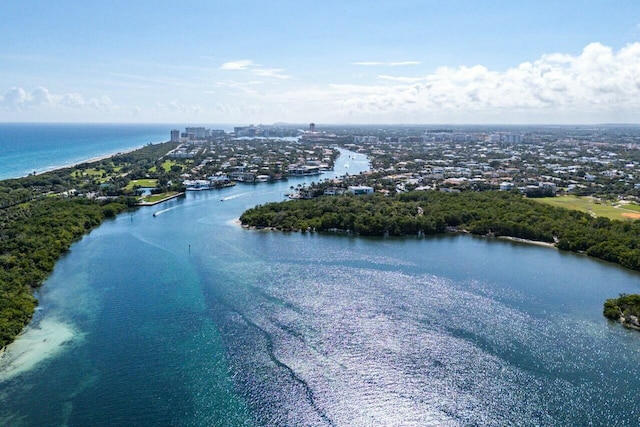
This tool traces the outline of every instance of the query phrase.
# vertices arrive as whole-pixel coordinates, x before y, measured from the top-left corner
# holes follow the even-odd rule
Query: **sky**
[[[0,0],[0,122],[88,122],[269,124],[273,123],[390,124],[563,124],[638,123],[640,119],[640,0],[519,1],[485,0],[352,0],[294,1],[268,0],[153,1],[141,0],[94,2],[80,1]]]

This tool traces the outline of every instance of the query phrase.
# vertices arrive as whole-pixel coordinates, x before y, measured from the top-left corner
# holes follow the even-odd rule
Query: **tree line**
[[[149,144],[137,150],[94,162],[84,163],[71,167],[62,168],[38,174],[32,174],[19,178],[8,179],[0,181],[0,209],[5,209],[12,206],[27,202],[46,195],[57,194],[73,189],[78,193],[93,193],[108,196],[116,196],[125,195],[124,187],[133,179],[144,178],[155,178],[165,183],[172,181],[181,182],[179,173],[168,173],[161,168],[162,158],[167,152],[176,147],[176,143],[167,142],[155,144]],[[85,173],[90,169],[104,171],[104,178]],[[152,166],[156,166],[155,171],[151,172]]]
[[[431,191],[415,191],[386,197],[378,194],[362,196],[326,196],[308,200],[298,200],[265,204],[245,211],[240,218],[243,225],[257,227],[270,227],[281,230],[340,231],[367,236],[385,236],[424,235],[456,231],[464,231],[477,235],[506,236],[551,243],[562,250],[580,253],[619,264],[625,267],[640,271],[640,221],[618,221],[601,217],[595,218],[586,213],[537,203],[512,193],[495,191],[450,193]]]
[[[107,218],[112,217],[127,208],[125,201],[111,201],[105,204],[101,204],[82,198],[69,198],[47,197],[0,210],[0,348],[10,343],[20,332],[32,317],[36,304],[32,293],[35,288],[39,287],[52,271],[57,260],[63,253],[67,252],[72,243]]]
[[[618,298],[607,299],[604,304],[603,315],[613,321],[619,321],[625,326],[637,329],[640,328],[640,294],[620,294]]]
[[[0,181],[0,349],[12,342],[32,317],[37,302],[33,295],[33,290],[39,287],[53,270],[55,263],[63,253],[67,252],[72,243],[107,218],[115,217],[119,213],[134,206],[136,202],[135,197],[129,197],[123,189],[130,180],[141,177],[150,178],[150,169],[156,165],[154,178],[169,180],[166,171],[160,167],[163,155],[178,145],[174,143],[148,144],[143,148],[106,159],[19,178]],[[90,171],[102,170],[107,181],[97,179]],[[69,193],[79,195],[93,193],[92,197],[73,196]]]

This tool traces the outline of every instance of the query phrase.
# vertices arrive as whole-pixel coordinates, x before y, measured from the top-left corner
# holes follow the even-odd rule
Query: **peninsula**
[[[503,236],[550,243],[562,250],[585,254],[600,259],[617,263],[631,269],[640,270],[640,222],[610,220],[603,217],[595,218],[586,213],[541,204],[514,193],[496,191],[451,193],[434,191],[415,191],[389,196],[378,194],[357,196],[347,191],[342,196],[324,196],[312,199],[266,204],[245,211],[240,219],[243,225],[261,228],[268,227],[280,230],[323,231],[339,231],[367,236],[381,236],[426,235],[455,231],[494,237]]]

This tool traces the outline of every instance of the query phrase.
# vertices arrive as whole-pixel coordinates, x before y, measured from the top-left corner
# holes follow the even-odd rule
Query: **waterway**
[[[241,185],[216,191],[190,192],[184,197],[109,220],[73,246],[39,292],[40,306],[33,323],[2,359],[0,369],[0,426],[118,426],[122,425],[249,426],[297,425],[374,426],[637,425],[640,414],[640,334],[607,322],[601,315],[603,299],[640,290],[640,275],[613,265],[543,247],[460,235],[429,238],[377,239],[338,235],[286,233],[242,229],[236,221],[242,211],[259,203],[283,199],[291,185],[321,179],[329,175],[269,184]],[[335,174],[367,169],[365,156],[346,153],[338,161]]]

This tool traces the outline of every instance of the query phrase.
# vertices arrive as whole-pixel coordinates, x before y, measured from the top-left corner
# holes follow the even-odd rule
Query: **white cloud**
[[[31,92],[31,104],[35,106],[51,106],[54,102],[54,98],[52,94],[45,88],[41,87],[38,87]]]
[[[283,74],[284,70],[276,68],[267,69],[263,68],[256,68],[251,70],[252,74],[262,77],[271,77],[281,79],[289,79],[292,77],[289,75]]]
[[[412,113],[416,115],[446,112],[471,116],[478,113],[519,113],[524,120],[528,113],[545,113],[557,111],[573,115],[622,112],[630,115],[640,107],[640,43],[629,44],[616,52],[611,48],[598,43],[590,43],[578,56],[556,53],[544,55],[534,62],[526,62],[505,71],[493,71],[482,65],[438,68],[433,73],[420,77],[378,75],[379,79],[390,84],[365,86],[349,85],[331,85],[328,91],[345,114],[383,114]]]
[[[379,79],[391,81],[395,82],[408,83],[415,83],[420,81],[424,81],[424,77],[410,77],[394,76],[382,75],[378,75],[377,78]]]
[[[245,70],[249,68],[249,67],[256,66],[252,60],[235,60],[237,61],[232,61],[223,63],[220,67],[220,69],[225,70]]]
[[[389,88],[385,86],[364,85],[346,84],[330,84],[329,86],[333,89],[339,93],[346,94],[351,94],[372,95],[383,94],[387,93]]]
[[[108,111],[117,108],[108,96],[86,100],[82,94],[77,93],[53,94],[46,88],[42,87],[38,87],[29,92],[22,88],[14,87],[5,93],[0,99],[0,106],[9,111],[23,111],[37,109],[42,111],[49,110],[54,111],[64,109],[82,109],[86,107],[100,111]]]
[[[28,98],[28,94],[22,88],[18,88],[14,87],[9,90],[2,98],[2,106],[8,109],[19,109],[23,107],[27,102]]]
[[[218,113],[227,114],[231,111],[232,111],[232,107],[229,105],[228,104],[216,103],[214,107],[214,111]]]
[[[60,99],[59,104],[66,107],[75,108],[82,108],[85,104],[84,98],[81,94],[75,93],[64,94]]]
[[[190,115],[199,115],[202,110],[201,106],[198,104],[188,104],[180,102],[175,99],[166,104],[162,103],[156,103],[156,109],[161,112],[169,112],[176,115],[179,115],[179,117],[187,117]]]
[[[35,88],[32,92],[28,92],[21,88],[13,87],[1,98],[0,105],[6,109],[11,110],[20,110],[32,107],[44,107],[52,105],[54,102],[54,98],[46,88],[40,87]]]
[[[423,62],[417,61],[402,61],[398,62],[392,62],[388,63],[388,65],[394,67],[399,66],[418,65],[419,65]]]
[[[549,53],[503,70],[492,69],[481,64],[438,68],[428,73],[417,73],[421,68],[405,68],[401,66],[417,65],[418,61],[382,62],[360,62],[353,65],[385,67],[372,74],[378,78],[370,82],[372,69],[358,68],[362,75],[354,77],[348,73],[334,74],[333,84],[305,81],[293,77],[283,68],[263,66],[247,59],[227,62],[219,66],[217,83],[205,85],[209,75],[189,86],[183,84],[188,79],[168,79],[162,84],[150,80],[132,92],[130,105],[118,106],[110,97],[72,91],[57,94],[43,87],[0,89],[0,110],[5,120],[41,119],[132,121],[135,104],[141,106],[137,120],[189,121],[195,116],[218,118],[231,122],[304,121],[363,122],[444,122],[579,123],[637,121],[640,108],[640,43],[635,43],[616,49],[597,43],[590,43],[579,54]],[[180,101],[173,99],[179,93]]]
[[[88,105],[92,108],[99,111],[107,111],[111,109],[113,105],[113,103],[109,97],[107,96],[103,96],[99,98],[94,98],[90,100],[87,104]]]
[[[252,74],[261,77],[275,78],[284,80],[292,78],[290,75],[284,74],[285,70],[280,68],[263,68],[262,65],[254,63],[252,60],[238,60],[224,63],[219,68],[223,70],[242,71],[248,71]]]
[[[383,66],[396,67],[400,66],[419,65],[423,63],[419,61],[405,61],[391,62],[369,61],[364,61],[362,62],[353,62],[352,65],[365,66]]]

